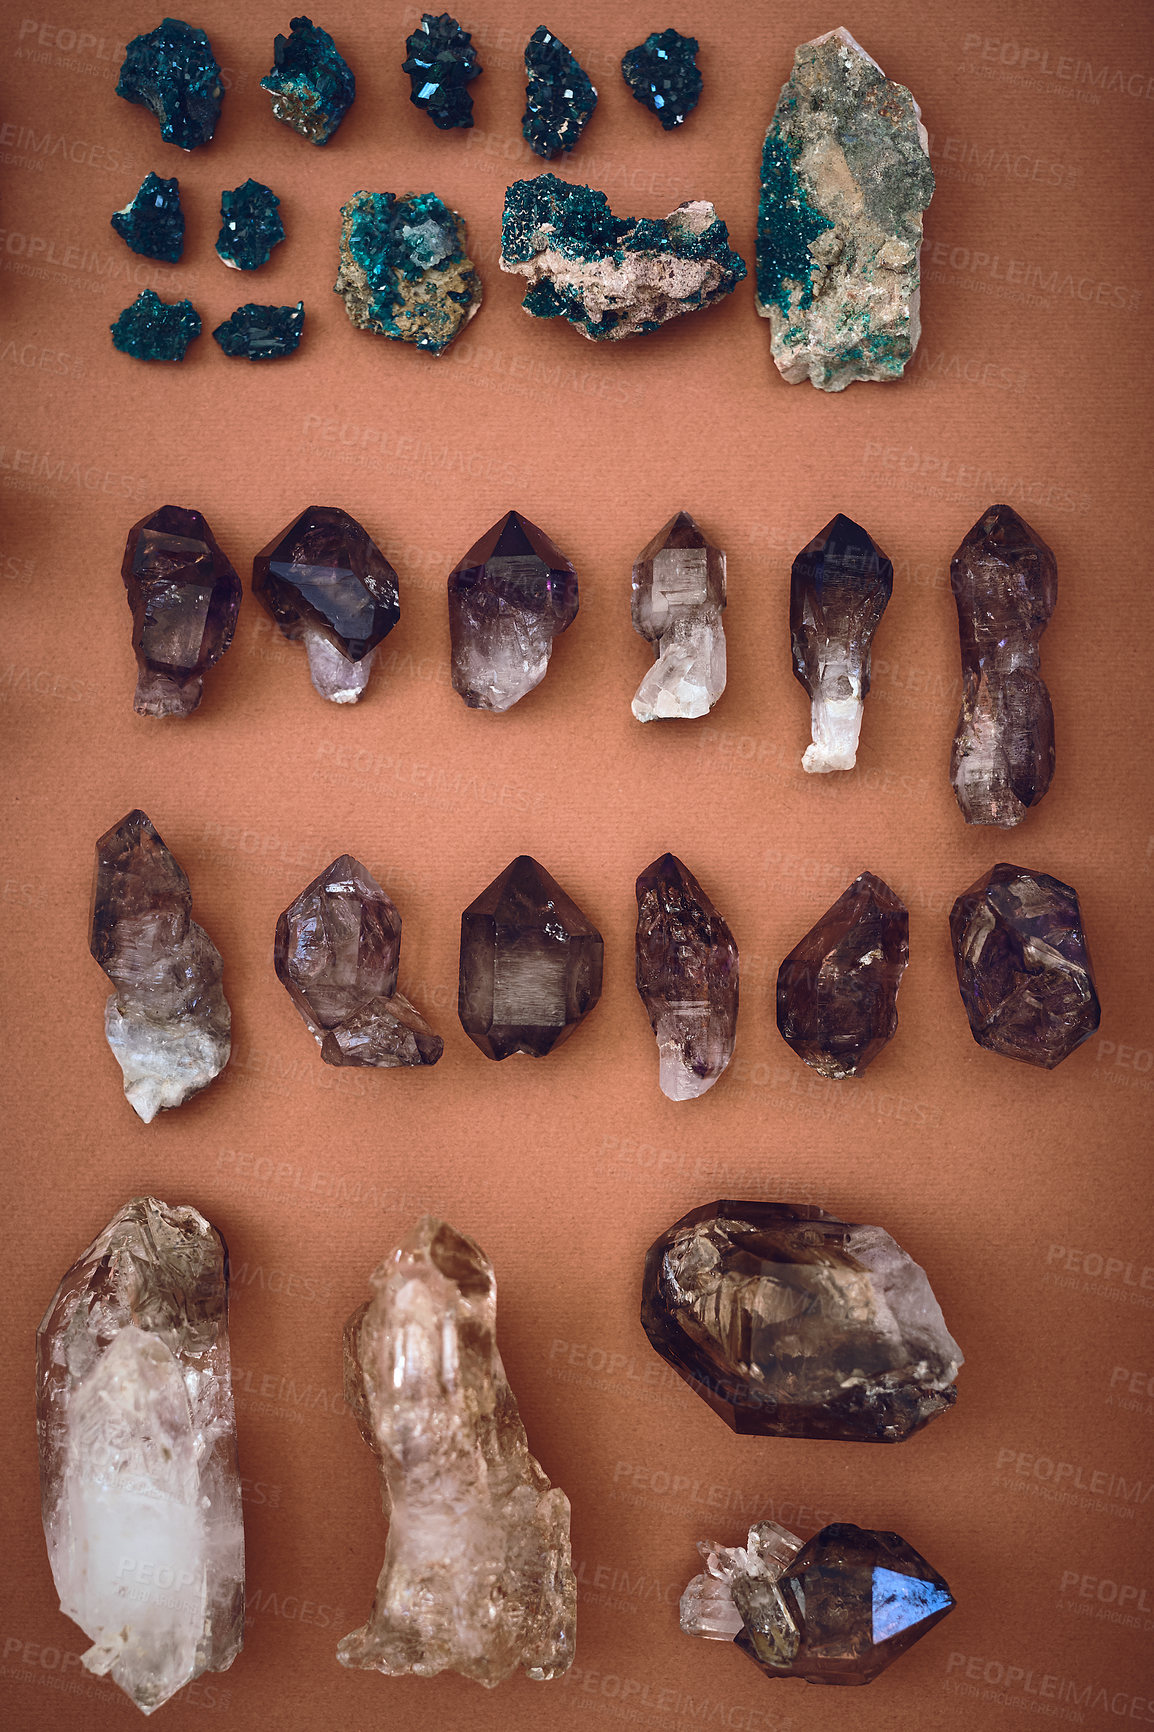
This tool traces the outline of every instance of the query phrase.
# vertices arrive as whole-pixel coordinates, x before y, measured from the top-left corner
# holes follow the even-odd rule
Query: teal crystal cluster
[[[270,93],[273,116],[316,145],[327,145],[352,105],[355,97],[355,77],[330,35],[304,15],[291,20],[289,37],[279,34],[274,39],[274,66],[261,82],[261,88]]]
[[[449,14],[435,15],[425,13],[417,29],[406,40],[408,55],[402,66],[411,79],[410,102],[425,111],[438,129],[470,128],[474,125],[472,99],[465,86],[483,72],[469,33]]]
[[[440,355],[481,306],[481,278],[466,251],[466,228],[463,218],[432,193],[399,195],[358,191],[342,210],[341,259],[335,291],[343,296],[349,319],[354,325]]]
[[[644,42],[626,53],[621,62],[622,75],[634,98],[656,116],[665,130],[671,130],[682,124],[697,105],[703,85],[702,75],[695,62],[700,45],[696,39],[683,36],[673,28],[651,33]]]
[[[597,105],[597,92],[590,79],[569,49],[543,25],[535,30],[525,49],[526,87],[526,109],[522,123],[523,137],[535,154],[548,160],[573,150]]]
[[[272,251],[286,236],[279,212],[279,198],[266,186],[250,178],[237,188],[221,192],[221,225],[216,244],[216,252],[225,264],[240,270],[255,270],[267,263]]]
[[[111,225],[134,253],[168,262],[178,262],[182,254],[185,225],[177,178],[163,179],[150,172],[130,203],[111,217]]]
[[[142,360],[163,361],[182,361],[189,345],[201,333],[201,318],[190,301],[164,302],[152,289],[145,289],[133,304],[122,311],[111,327],[113,345],[121,352]]]
[[[166,18],[151,32],[134,37],[128,44],[115,92],[128,101],[148,108],[158,119],[162,139],[188,151],[212,139],[220,113],[223,91],[219,68],[206,33],[180,20]]]
[[[225,321],[214,329],[212,335],[227,356],[261,360],[284,357],[294,352],[299,346],[304,328],[304,302],[298,302],[295,306],[248,303],[240,307]]]

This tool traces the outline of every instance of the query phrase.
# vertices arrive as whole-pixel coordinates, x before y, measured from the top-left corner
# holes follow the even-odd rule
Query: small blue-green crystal
[[[466,253],[465,220],[431,193],[403,195],[359,191],[342,210],[341,259],[335,291],[343,296],[350,321],[357,326],[440,355],[480,307],[483,289],[478,272]]]
[[[534,32],[525,49],[527,107],[522,124],[523,137],[538,156],[549,160],[573,149],[594,111],[597,101],[597,92],[591,81],[569,49],[543,25]]]
[[[240,307],[224,322],[213,330],[212,335],[227,356],[246,357],[255,361],[282,357],[293,353],[299,345],[304,327],[303,301],[296,304],[279,306],[250,303]]]
[[[131,306],[125,308],[110,328],[114,346],[121,352],[142,360],[182,361],[190,343],[201,333],[201,319],[189,300],[165,303],[150,289],[145,289]]]
[[[176,178],[162,179],[150,172],[129,205],[111,216],[111,225],[133,251],[141,255],[170,262],[179,261],[182,253],[185,224],[179,193],[179,183]]]
[[[694,62],[700,46],[696,39],[683,36],[672,28],[650,34],[643,43],[627,52],[621,63],[622,74],[634,98],[658,117],[664,129],[670,130],[682,124],[699,100],[703,83],[702,74]]]
[[[274,66],[260,86],[271,94],[273,116],[318,146],[328,143],[353,103],[355,95],[355,75],[337,49],[332,36],[305,16],[292,19],[290,36],[277,35],[274,42]]]
[[[128,45],[115,92],[124,99],[151,109],[158,120],[162,138],[188,151],[211,140],[220,112],[223,91],[219,67],[206,34],[184,22],[166,17],[154,31],[135,37]]]
[[[216,243],[216,251],[224,263],[240,270],[255,270],[266,263],[274,247],[286,237],[278,211],[279,199],[268,187],[250,178],[240,186],[221,195],[222,224]]]
[[[427,112],[438,129],[468,128],[473,126],[472,99],[464,86],[482,72],[470,35],[450,14],[440,15],[424,14],[420,25],[406,40],[408,55],[401,68],[409,74],[411,82],[410,102]]]

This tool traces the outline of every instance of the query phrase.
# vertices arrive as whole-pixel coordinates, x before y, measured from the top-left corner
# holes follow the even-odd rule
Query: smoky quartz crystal
[[[636,983],[658,1041],[661,1091],[671,1100],[695,1099],[709,1090],[728,1066],[734,1049],[737,1022],[739,967],[737,946],[729,927],[687,867],[674,855],[666,852],[637,878]]]
[[[453,686],[469,708],[504,712],[541,683],[547,671],[555,637],[569,628],[578,612],[578,578],[573,566],[545,533],[515,510],[505,514],[464,556],[448,577],[448,596]]]
[[[803,754],[803,768],[813,774],[854,768],[865,700],[870,688],[872,640],[893,592],[893,566],[864,529],[840,513],[797,555],[792,567],[790,617],[794,674],[810,697],[812,743]]]
[[[836,1080],[860,1075],[897,1032],[897,994],[908,962],[908,911],[898,896],[880,879],[866,871],[854,881],[782,962],[778,974],[776,994],[778,1031],[799,1057],[822,1075]]]
[[[133,620],[133,645],[139,669],[134,705],[137,714],[161,717],[185,717],[201,703],[204,674],[222,658],[233,640],[242,594],[239,578],[200,511],[167,505],[141,519],[128,533],[121,571]]]

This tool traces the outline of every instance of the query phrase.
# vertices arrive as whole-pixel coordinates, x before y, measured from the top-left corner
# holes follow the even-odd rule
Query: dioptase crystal
[[[649,34],[644,42],[626,53],[621,62],[622,75],[635,100],[655,114],[666,131],[682,124],[698,103],[703,85],[702,75],[695,62],[700,45],[695,38],[682,36],[674,28]]]
[[[163,179],[150,172],[129,204],[110,218],[111,225],[134,253],[168,262],[178,262],[182,255],[185,224],[177,178]]]
[[[261,82],[261,88],[270,93],[273,116],[316,145],[327,145],[356,98],[354,74],[338,50],[332,36],[304,15],[291,20],[289,37],[277,33],[274,42],[274,66]]]
[[[908,912],[902,900],[880,879],[867,871],[859,876],[781,963],[777,980],[776,998],[778,1031],[795,1053],[820,1074],[833,1080],[860,1075],[897,1032],[897,994],[908,962]]]
[[[1048,791],[1055,762],[1054,725],[1050,696],[1040,673],[1040,641],[1057,602],[1057,569],[1053,553],[1011,507],[1002,503],[987,510],[966,536],[951,562],[951,581],[958,612],[964,692],[951,756],[951,781],[966,823],[1013,827]]]
[[[426,112],[439,130],[473,127],[473,101],[465,86],[482,72],[469,33],[448,13],[440,15],[424,14],[420,25],[406,40],[408,56],[401,67],[411,79],[410,102]]]
[[[61,1610],[82,1628],[92,1644],[81,1660],[89,1672],[110,1677],[148,1715],[205,1672],[227,1670],[242,1647],[244,1616],[244,1536],[227,1329],[227,1251],[220,1234],[196,1209],[139,1196],[124,1206],[64,1276],[37,1333],[37,1412],[43,1527]]]
[[[350,1317],[345,1330],[345,1394],[360,1430],[378,1460],[390,1532],[369,1621],[338,1643],[337,1658],[347,1667],[429,1677],[450,1669],[492,1688],[521,1668],[531,1680],[546,1681],[566,1672],[575,1656],[576,1581],[571,1562],[569,1501],[533,1457],[496,1342],[496,1285],[492,1267],[478,1245],[443,1222],[427,1216],[372,1275],[373,1296]]]
[[[312,881],[278,919],[274,945],[274,964],[278,975],[320,1048],[322,1060],[330,1065],[387,1068],[435,1064],[443,1052],[443,1043],[396,988],[402,923],[395,905],[369,871],[353,857],[345,853]]]
[[[868,1442],[900,1442],[953,1404],[961,1352],[950,1335],[924,1271],[880,1227],[848,1223],[813,1205],[725,1200],[688,1213],[656,1241],[645,1260],[641,1320],[651,1345],[738,1434]]]
[[[288,639],[305,643],[313,685],[321,696],[338,704],[358,701],[367,686],[377,647],[399,622],[400,608],[397,574],[361,525],[338,506],[310,506],[253,559],[253,589]]]
[[[203,929],[192,920],[189,881],[144,812],[136,808],[97,841],[89,948],[116,988],[105,1004],[105,1036],[123,1073],[125,1097],[141,1119],[149,1124],[159,1110],[178,1106],[213,1081],[227,1063],[230,1050],[230,1010],[221,985],[222,964],[219,952]]]
[[[655,663],[642,681],[632,703],[633,714],[641,723],[663,718],[692,719],[708,714],[726,687],[726,646],[721,616],[726,604],[726,554],[712,545],[692,516],[682,510],[669,520],[638,556],[632,572],[632,611],[634,630],[654,645]]]
[[[542,682],[549,664],[554,638],[570,627],[578,612],[578,580],[574,568],[546,534],[517,512],[508,512],[468,551],[451,573],[448,582],[452,683],[468,707],[504,712]]]
[[[133,645],[139,669],[134,708],[137,714],[162,717],[189,715],[201,703],[204,674],[222,658],[232,642],[241,600],[241,583],[201,512],[167,505],[141,519],[128,533],[121,571],[133,619]]]
[[[466,1033],[489,1059],[502,1060],[515,1053],[544,1056],[565,1040],[598,1002],[602,987],[603,943],[600,933],[554,879],[529,855],[516,858],[462,914],[458,1013]]]
[[[525,48],[526,90],[526,109],[522,123],[523,136],[536,155],[549,160],[570,152],[578,142],[596,107],[597,92],[591,81],[569,49],[543,25],[535,30]]]
[[[304,302],[298,302],[295,307],[248,303],[236,309],[230,317],[213,330],[212,336],[226,355],[257,361],[284,357],[295,352],[300,343],[304,327]]]
[[[359,191],[342,210],[341,261],[334,291],[342,296],[352,325],[413,345],[435,355],[442,354],[479,309],[482,298],[481,278],[465,250],[467,241],[465,220],[433,194],[379,194]]]
[[[870,688],[872,640],[893,591],[893,564],[860,526],[839,513],[798,555],[792,566],[790,616],[794,674],[811,698],[811,744],[802,756],[803,769],[814,774],[854,768],[865,699]]]
[[[279,211],[279,199],[267,186],[250,178],[235,189],[223,191],[221,195],[221,226],[216,243],[217,254],[228,267],[242,270],[255,270],[267,263],[273,248],[286,237]]]
[[[757,251],[757,308],[771,323],[772,359],[788,383],[810,380],[818,389],[837,392],[856,380],[885,380],[900,377],[919,340],[921,216],[934,191],[926,134],[917,104],[907,89],[889,80],[848,32],[840,28],[799,47],[766,136],[762,162]]]
[[[1076,890],[1053,876],[1000,862],[958,897],[951,912],[950,926],[959,988],[975,1042],[994,1053],[1053,1070],[1095,1032],[1100,1022],[1100,1008]]]
[[[206,34],[184,22],[166,17],[154,31],[134,37],[128,44],[115,92],[128,101],[148,108],[158,119],[162,139],[188,151],[211,140],[220,114],[223,89],[219,67]]]
[[[636,982],[658,1042],[661,1090],[670,1100],[694,1099],[708,1091],[727,1068],[734,1049],[737,1022],[739,963],[736,943],[728,926],[693,875],[677,857],[666,852],[637,878]]]
[[[563,316],[590,340],[616,340],[656,328],[671,319],[705,307],[728,296],[747,273],[744,261],[730,247],[727,227],[708,201],[686,201],[663,220],[615,218],[604,193],[545,174],[512,184],[506,192],[502,229],[501,270],[525,277],[529,285],[522,306],[533,317],[548,319]]]
[[[123,310],[110,328],[114,346],[122,353],[147,361],[182,361],[189,345],[201,332],[200,316],[190,301],[163,302],[152,289],[145,289],[131,306]]]

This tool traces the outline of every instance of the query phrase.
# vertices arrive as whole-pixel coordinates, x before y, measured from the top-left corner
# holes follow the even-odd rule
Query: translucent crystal
[[[632,572],[633,629],[654,645],[655,665],[644,678],[632,702],[633,715],[642,722],[669,717],[689,719],[707,715],[724,691],[726,680],[726,646],[721,616],[726,604],[726,565],[724,552],[712,546],[693,518],[683,510],[671,518],[639,555]]]
[[[133,646],[139,668],[134,708],[140,715],[184,717],[196,709],[201,700],[204,674],[222,658],[232,642],[241,602],[241,582],[200,511],[166,505],[140,520],[129,532],[122,563],[122,576],[133,618]]]
[[[872,640],[893,591],[893,565],[863,528],[839,513],[798,555],[792,566],[790,616],[794,674],[811,698],[811,745],[802,756],[803,769],[813,773],[852,769],[855,765],[865,697],[870,689]]]
[[[680,1627],[685,1633],[715,1640],[733,1640],[745,1627],[753,1606],[752,1584],[758,1583],[762,1604],[780,1618],[780,1602],[766,1592],[795,1557],[803,1542],[777,1522],[766,1521],[750,1527],[746,1547],[728,1548],[714,1541],[698,1542],[698,1550],[706,1563],[706,1571],[690,1580],[680,1600]],[[742,1610],[735,1601],[734,1588],[741,1582]]]
[[[547,670],[555,637],[569,628],[578,612],[578,579],[573,566],[543,531],[513,510],[505,514],[464,556],[448,577],[448,594],[453,686],[469,707],[503,712],[540,684]]]
[[[897,1032],[897,995],[908,960],[908,912],[901,900],[882,880],[867,872],[860,875],[781,963],[777,980],[776,998],[778,1031],[800,1058],[825,1077],[838,1080],[860,1075]]]
[[[731,931],[695,878],[677,857],[666,852],[637,878],[636,981],[658,1041],[661,1091],[671,1100],[695,1099],[710,1089],[728,1066],[735,1044],[738,1003],[738,952]]]

